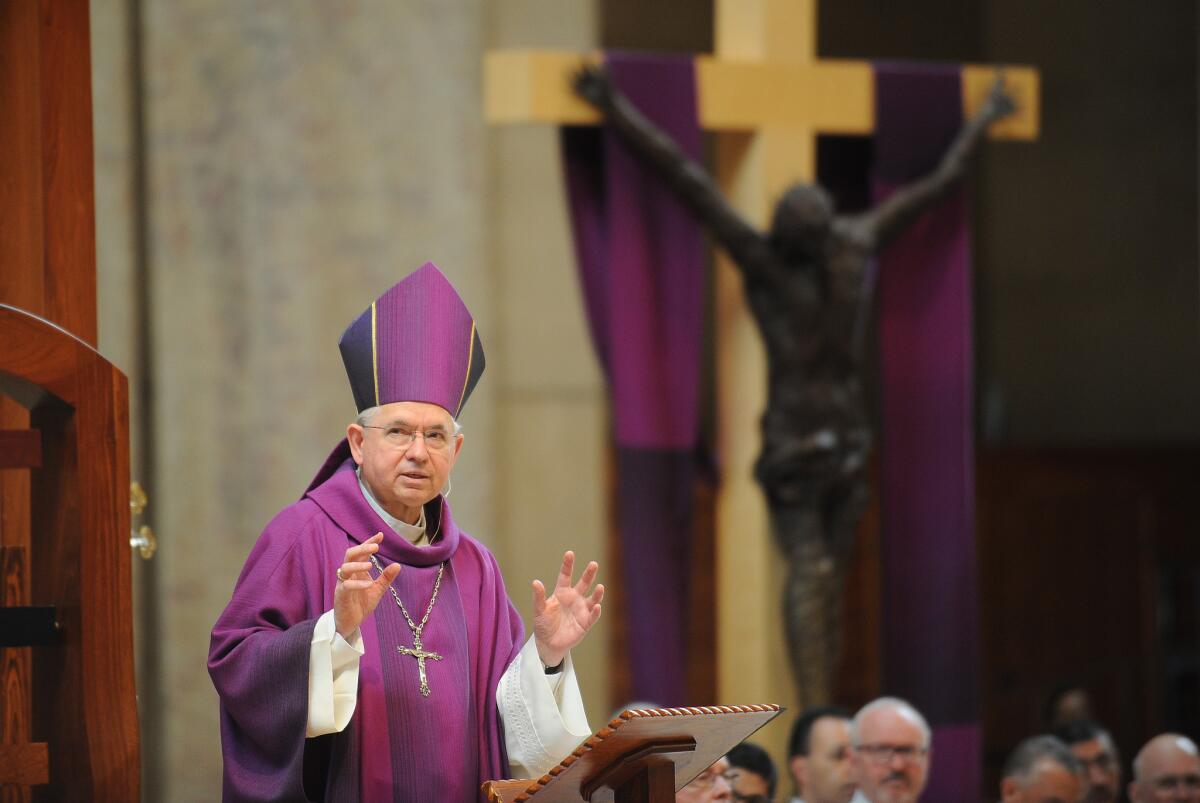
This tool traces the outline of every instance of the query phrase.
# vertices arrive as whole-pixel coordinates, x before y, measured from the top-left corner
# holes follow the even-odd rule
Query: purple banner
[[[885,692],[906,698],[927,716],[935,732],[929,785],[922,799],[928,803],[957,803],[978,798],[981,774],[981,742],[977,697],[977,579],[974,532],[974,469],[972,403],[972,291],[966,202],[960,190],[920,219],[881,255],[879,265],[879,341],[882,395],[881,483],[883,601],[883,679]],[[904,183],[932,171],[964,122],[958,67],[876,65],[876,201]]]
[[[704,243],[699,227],[666,187],[610,131],[576,128],[563,130],[563,150],[577,258],[591,333],[610,386],[617,451],[617,517],[623,564],[621,583],[635,698],[665,705],[685,703],[686,621],[698,415],[704,288]],[[692,59],[684,56],[610,54],[605,61],[612,82],[648,117],[667,132],[690,157],[700,159],[702,139],[697,120]]]

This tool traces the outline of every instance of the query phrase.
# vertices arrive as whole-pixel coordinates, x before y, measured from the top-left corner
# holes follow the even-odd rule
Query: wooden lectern
[[[627,710],[591,736],[546,775],[537,780],[490,781],[482,787],[490,803],[582,803],[671,803],[676,792],[705,770],[708,766],[782,712],[777,705]]]

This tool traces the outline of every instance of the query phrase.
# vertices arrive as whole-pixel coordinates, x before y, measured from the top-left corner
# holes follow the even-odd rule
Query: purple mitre
[[[454,287],[432,262],[428,262],[385,292],[349,325],[338,342],[358,411],[403,400],[438,404],[457,418],[484,370],[484,354],[473,317]]]

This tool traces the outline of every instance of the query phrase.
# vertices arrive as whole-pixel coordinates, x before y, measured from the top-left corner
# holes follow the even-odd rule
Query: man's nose
[[[428,451],[423,433],[416,433],[408,447],[405,454],[406,458],[418,462],[422,462],[428,458]]]

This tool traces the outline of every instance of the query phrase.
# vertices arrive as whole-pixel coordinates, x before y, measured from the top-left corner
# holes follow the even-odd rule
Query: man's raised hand
[[[569,650],[581,642],[586,634],[600,617],[604,586],[598,583],[589,595],[588,589],[597,576],[598,564],[593,561],[588,564],[577,583],[571,583],[575,557],[573,552],[566,551],[553,593],[548,598],[544,585],[538,580],[533,580],[534,622],[535,644],[541,660],[547,667],[559,665]]]
[[[371,564],[370,558],[378,549],[383,537],[383,533],[377,533],[371,538],[346,550],[343,564],[338,569],[340,577],[335,588],[334,603],[335,630],[345,639],[349,639],[359,627],[363,619],[373,611],[401,570],[399,562],[388,565],[378,577],[373,578],[370,573]]]

